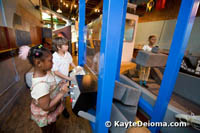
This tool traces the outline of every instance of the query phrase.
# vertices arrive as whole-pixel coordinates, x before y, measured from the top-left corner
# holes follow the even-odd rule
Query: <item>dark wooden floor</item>
[[[39,127],[30,119],[30,101],[31,103],[30,91],[27,89],[26,89],[14,107],[12,111],[10,116],[8,116],[3,125],[0,126],[1,127],[0,132],[11,133],[39,133],[41,132]],[[60,133],[91,133],[91,129],[88,121],[82,118],[75,116],[72,111],[70,106],[69,98],[67,98],[67,108],[70,114],[70,118],[68,119],[66,119],[61,115],[57,121],[56,125],[57,127],[57,132]]]

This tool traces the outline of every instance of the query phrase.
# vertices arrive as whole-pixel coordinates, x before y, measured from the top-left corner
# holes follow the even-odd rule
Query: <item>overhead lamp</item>
[[[77,8],[77,5],[75,3],[74,8]]]
[[[100,11],[100,10],[96,8],[94,11],[99,13]]]
[[[68,3],[67,5],[66,3],[66,7],[69,7]]]
[[[62,10],[59,8],[57,11],[57,13],[62,13]]]
[[[63,1],[61,0],[62,1],[58,2],[58,10],[55,12],[60,13],[62,13],[62,9],[61,11],[60,6],[61,8],[60,3]]]
[[[64,1],[60,0],[61,3]]]

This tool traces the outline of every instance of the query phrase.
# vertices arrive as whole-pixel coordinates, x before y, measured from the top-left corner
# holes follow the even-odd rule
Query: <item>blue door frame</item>
[[[101,39],[100,57],[100,61],[98,83],[97,109],[96,112],[96,126],[95,133],[104,133],[108,132],[108,128],[105,127],[105,122],[110,120],[110,115],[112,107],[112,100],[113,96],[114,86],[115,79],[119,79],[119,72],[120,68],[122,51],[124,30],[126,14],[127,0],[120,0],[116,2],[116,0],[103,0],[103,17]],[[151,118],[151,122],[162,122],[164,118],[173,90],[179,70],[184,53],[185,52],[192,28],[198,8],[199,4],[199,0],[182,0],[181,7],[179,13],[175,30],[166,66],[163,78],[158,96],[156,102],[154,106],[151,105],[146,101],[141,97],[139,101],[139,105]],[[85,0],[79,0],[79,61],[79,65],[83,66],[85,62],[85,56],[86,50],[84,42],[85,13]],[[159,126],[150,128],[151,132],[155,133],[160,130]]]
[[[84,38],[85,26],[85,0],[79,0],[79,34],[78,38],[79,36],[78,41],[78,65],[80,66],[84,66],[86,59],[86,46]]]
[[[97,107],[96,110],[96,121],[95,132],[98,133],[104,133],[108,132],[108,128],[105,127],[105,122],[110,120],[110,116],[112,107],[112,102],[115,83],[118,67],[119,59],[121,64],[121,58],[122,52],[123,40],[124,26],[126,14],[127,0],[118,0],[116,3],[116,0],[104,0],[103,3],[103,10],[102,27],[101,38],[100,59],[99,71],[98,82]]]
[[[115,83],[116,78],[119,78],[119,74],[123,44],[123,39],[125,23],[126,13],[127,4],[128,0],[120,0],[116,2],[116,0],[104,0],[103,3],[103,11],[102,28],[101,37],[100,60],[99,70],[98,85],[98,89],[97,102],[96,115],[95,132],[98,133],[104,133],[108,132],[108,128],[106,127],[105,126],[105,122],[110,120],[110,115],[112,107],[112,101]],[[85,49],[84,38],[85,16],[85,0],[80,0],[79,3],[79,59],[79,65],[84,65],[85,61],[85,53],[86,53]]]

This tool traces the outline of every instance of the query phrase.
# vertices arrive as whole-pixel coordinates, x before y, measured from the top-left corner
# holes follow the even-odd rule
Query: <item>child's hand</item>
[[[72,77],[68,77],[67,80],[72,81],[74,79]]]
[[[62,80],[58,83],[59,87],[60,87],[67,83],[66,80]]]
[[[80,67],[76,67],[75,70],[77,72],[79,72],[83,69]]]
[[[60,89],[63,94],[64,92],[64,94],[68,92],[69,90],[68,85],[69,87],[69,82],[65,83],[67,84],[62,85],[61,89]]]
[[[64,79],[60,81],[61,84],[66,83],[67,83],[66,80],[64,80]]]

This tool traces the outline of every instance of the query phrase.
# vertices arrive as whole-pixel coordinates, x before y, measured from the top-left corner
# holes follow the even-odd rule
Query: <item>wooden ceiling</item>
[[[137,8],[136,14],[140,16],[140,19],[146,19],[148,20],[154,16],[154,18],[160,18],[160,20],[173,19],[174,19],[178,16],[178,12],[180,7],[181,0],[167,0],[165,8],[161,10],[157,10],[155,9],[151,12],[147,13],[146,11],[146,7],[145,3],[149,0],[127,0],[131,3],[137,4],[138,7]],[[62,15],[63,15],[69,19],[76,18],[74,19],[78,20],[78,9],[79,3],[78,5],[79,0],[42,0],[42,5],[56,12],[59,8],[59,6],[62,11]],[[86,2],[86,24],[87,24],[93,20],[94,20],[99,17],[102,13],[103,5],[103,0],[85,0]],[[200,8],[199,8],[197,16],[200,16]],[[97,10],[98,8],[99,12],[95,11],[96,8]],[[67,7],[66,8],[66,3],[69,6]],[[145,18],[145,16],[147,17],[149,18]],[[149,21],[153,21],[155,20],[151,20]],[[151,15],[151,17],[148,16]],[[164,18],[162,17],[163,15],[164,17]],[[65,2],[65,6],[64,4]]]
[[[58,10],[59,6],[62,11],[62,15],[63,15],[69,19],[76,18],[74,19],[78,20],[78,5],[79,7],[78,1],[80,0],[42,0],[42,5],[56,12]],[[102,14],[103,0],[86,0],[86,23],[88,23],[97,18]],[[94,10],[97,9],[99,10]]]

